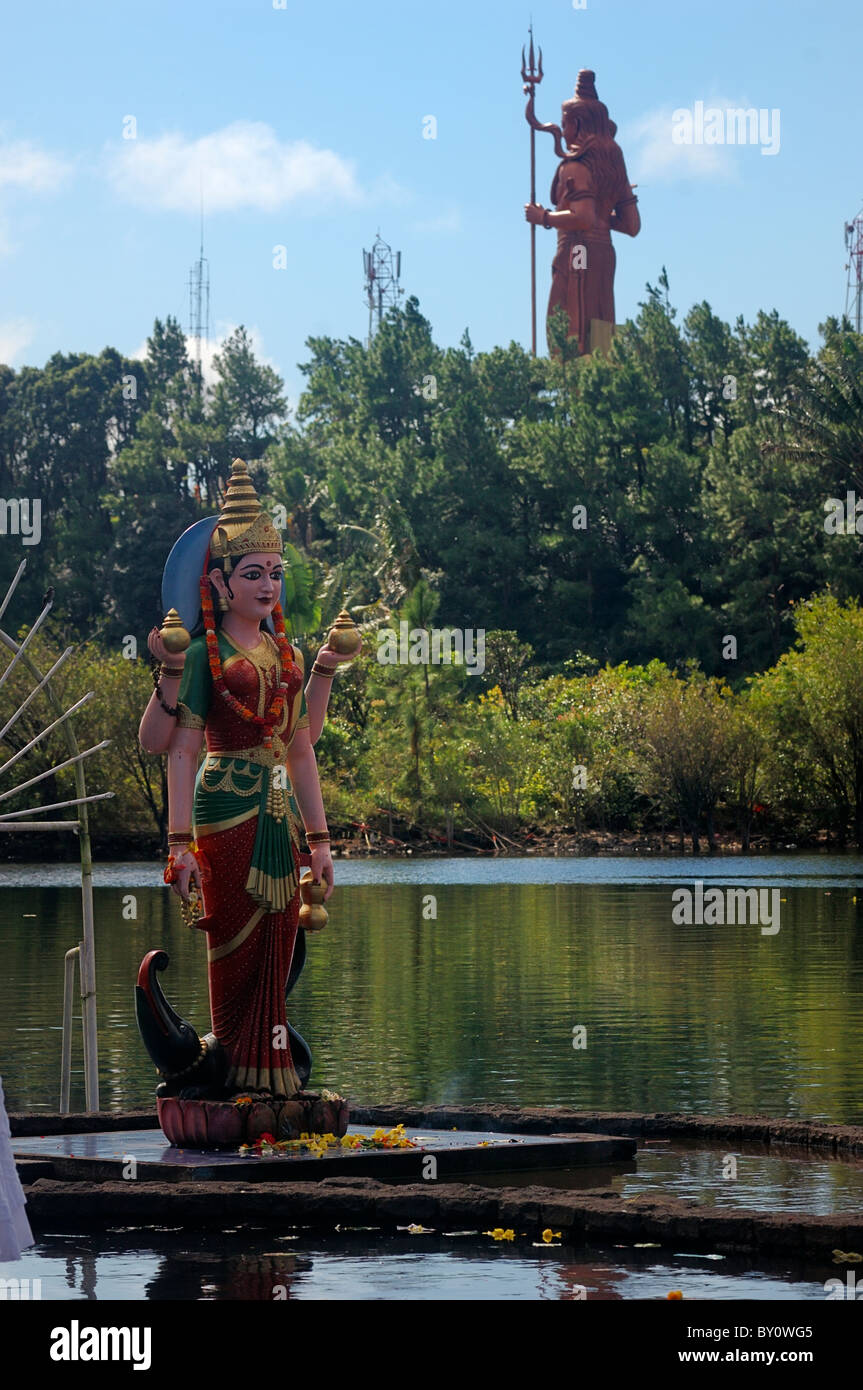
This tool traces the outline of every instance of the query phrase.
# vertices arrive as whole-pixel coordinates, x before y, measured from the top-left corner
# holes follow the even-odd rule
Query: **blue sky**
[[[845,294],[843,227],[863,206],[863,170],[855,110],[863,21],[858,0],[651,0],[588,0],[581,10],[569,0],[400,0],[373,3],[245,0],[120,3],[18,2],[5,6],[0,94],[0,360],[41,365],[54,350],[140,349],[157,315],[188,319],[187,277],[198,247],[198,188],[203,179],[214,337],[243,322],[296,399],[307,335],[366,336],[361,254],[378,231],[402,254],[402,285],[417,296],[440,344],[455,344],[467,327],[477,349],[529,339],[528,135],[518,67],[531,13],[546,68],[536,107],[542,120],[557,120],[580,67],[594,67],[639,195],[643,229],[638,239],[618,238],[617,320],[629,317],[665,263],[680,312],[704,298],[727,320],[775,308],[812,344],[825,315],[843,311]],[[758,146],[673,145],[671,112],[700,102],[721,109],[740,106],[780,112],[779,152],[764,156]],[[550,138],[538,135],[538,198],[545,202],[555,162]],[[553,233],[538,234],[541,323],[548,291]],[[272,268],[276,245],[287,247],[287,270]],[[437,121],[437,138],[423,139],[424,117]],[[123,139],[124,117],[135,117],[136,139]]]

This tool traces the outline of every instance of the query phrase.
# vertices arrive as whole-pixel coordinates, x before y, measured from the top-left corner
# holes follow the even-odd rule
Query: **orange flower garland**
[[[303,682],[299,668],[293,660],[293,652],[285,633],[284,618],[280,603],[272,610],[281,660],[281,682],[277,688],[264,716],[255,714],[228,690],[221,665],[209,577],[205,573],[200,579],[200,588],[209,666],[215,688],[234,713],[247,722],[256,724],[262,729],[264,747],[271,748],[273,731],[283,712],[286,697],[292,697]]]

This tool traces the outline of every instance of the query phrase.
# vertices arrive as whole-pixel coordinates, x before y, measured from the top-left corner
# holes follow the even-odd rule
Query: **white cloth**
[[[0,1077],[0,1262],[19,1260],[22,1249],[33,1244],[34,1240],[25,1211],[25,1198],[13,1159],[10,1128],[6,1111],[2,1082]]]

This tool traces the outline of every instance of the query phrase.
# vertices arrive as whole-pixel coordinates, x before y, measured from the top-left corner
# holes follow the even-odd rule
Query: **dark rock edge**
[[[538,1240],[543,1229],[551,1227],[563,1244],[651,1241],[659,1245],[726,1252],[771,1252],[805,1262],[817,1259],[825,1264],[834,1250],[855,1251],[863,1247],[863,1214],[845,1214],[835,1217],[700,1207],[694,1203],[640,1196],[629,1201],[612,1192],[575,1193],[540,1186],[495,1189],[463,1183],[425,1183],[395,1186],[368,1178],[333,1177],[313,1183],[285,1183],[264,1188],[221,1182],[159,1183],[135,1184],[130,1182],[70,1183],[41,1179],[26,1189],[29,1217],[36,1231],[68,1223],[74,1231],[113,1226],[179,1224],[187,1231],[236,1225],[265,1227],[270,1234],[296,1224],[316,1226],[377,1225],[385,1229],[417,1223],[443,1233],[447,1230],[513,1228],[517,1237]],[[830,1262],[831,1274],[841,1267]]]
[[[409,1128],[436,1128],[546,1135],[576,1133],[632,1136],[639,1138],[684,1138],[696,1141],[751,1142],[769,1145],[792,1145],[824,1151],[835,1156],[863,1155],[863,1126],[834,1125],[816,1121],[774,1119],[761,1116],[733,1116],[721,1117],[667,1113],[576,1111],[560,1107],[515,1107],[503,1105],[465,1106],[460,1105],[420,1106],[396,1103],[383,1106],[351,1106],[352,1124],[392,1126],[402,1122]],[[159,1128],[154,1109],[133,1110],[63,1115],[54,1113],[14,1112],[9,1115],[11,1134],[18,1137],[58,1134]]]

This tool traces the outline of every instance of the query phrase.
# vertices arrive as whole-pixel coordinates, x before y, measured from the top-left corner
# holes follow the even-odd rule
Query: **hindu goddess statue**
[[[628,179],[622,151],[614,139],[617,129],[604,104],[597,99],[594,71],[584,69],[578,74],[574,97],[562,104],[562,135],[567,151],[555,174],[551,189],[552,210],[531,202],[524,207],[527,222],[558,231],[557,249],[552,265],[552,280],[547,317],[563,307],[569,320],[568,336],[577,338],[580,356],[598,347],[607,348],[614,325],[614,278],[617,257],[610,236],[612,231],[635,237],[641,226],[636,197]]]
[[[178,612],[194,634],[184,653],[154,630],[148,644],[163,665],[138,733],[146,752],[168,752],[169,858],[165,878],[185,903],[199,891],[205,914],[192,923],[206,933],[212,1032],[203,1039],[168,1006],[154,977],[167,963],[166,952],[151,951],[145,959],[138,977],[137,1010],[140,1033],[164,1080],[156,1095],[189,1101],[226,1100],[240,1094],[275,1103],[298,1097],[308,1077],[312,1057],[301,1037],[287,1022],[285,997],[301,967],[305,944],[298,950],[300,843],[304,834],[313,877],[327,900],[333,892],[334,872],[313,744],[321,729],[335,669],[349,656],[325,646],[314,662],[306,700],[302,653],[287,640],[280,598],[283,591],[282,539],[258,500],[245,463],[235,459],[220,516],[194,524],[178,541],[166,565],[162,603]],[[166,1122],[160,1102],[160,1121],[172,1140],[189,1142],[190,1119]],[[234,1138],[233,1118],[216,1142]],[[196,1116],[192,1137],[207,1142]]]

